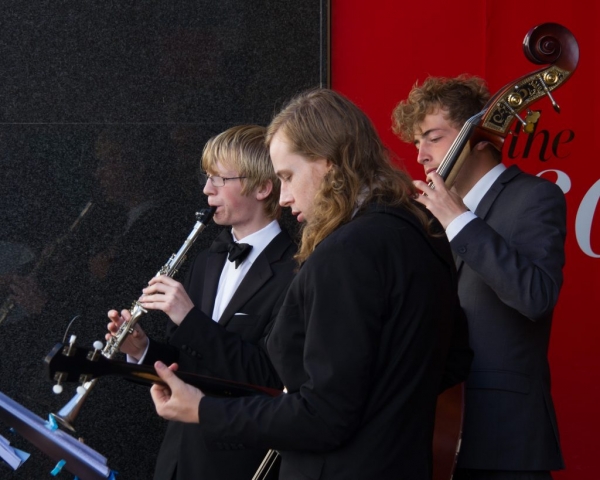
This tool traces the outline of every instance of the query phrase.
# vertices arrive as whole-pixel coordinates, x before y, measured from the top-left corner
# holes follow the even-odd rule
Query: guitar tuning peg
[[[91,360],[96,360],[102,352],[103,344],[101,341],[98,340],[93,343],[93,349],[94,347],[93,353],[91,350],[88,354],[88,359]]]
[[[68,346],[64,348],[64,354],[67,356],[71,356],[72,354],[72,350],[74,347],[76,341],[76,337],[75,335],[71,335],[70,337]]]
[[[79,385],[76,390],[77,394],[82,395],[86,392],[86,389],[83,385]]]
[[[53,393],[58,394],[62,393],[63,390],[62,381],[64,377],[64,373],[56,373],[55,378],[57,383],[52,387]]]

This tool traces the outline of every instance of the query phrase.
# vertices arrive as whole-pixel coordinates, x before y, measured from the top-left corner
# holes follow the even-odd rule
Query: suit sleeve
[[[269,358],[265,348],[265,339],[270,331],[270,327],[286,292],[282,292],[278,301],[271,314],[271,321],[268,327],[264,330],[262,338],[256,343],[246,341],[237,333],[228,331],[222,326],[208,317],[195,306],[171,336],[170,343],[186,356],[192,358],[194,371],[216,377],[230,379],[241,382],[268,386],[274,388],[282,388],[283,386]]]
[[[170,345],[179,351],[180,367],[192,372],[241,382],[267,386],[274,388],[282,388],[283,386],[266,352],[265,340],[279,311],[293,274],[294,264],[292,258],[293,248],[291,244],[282,261],[276,262],[267,267],[273,271],[273,275],[245,305],[247,315],[230,321],[226,327],[216,322],[203,312],[198,302],[178,326],[169,321],[168,333]],[[195,273],[193,267],[187,277],[185,286],[188,293]],[[190,292],[190,297],[200,299],[200,294]],[[196,283],[194,288],[198,289],[201,284]],[[242,326],[245,319],[248,325]],[[262,259],[268,266],[268,261]]]
[[[518,203],[510,199],[495,207],[506,209],[502,214],[502,235],[495,230],[493,224],[477,218],[470,222],[451,242],[452,249],[498,296],[502,302],[534,321],[546,317],[553,309],[557,301],[562,282],[562,268],[564,264],[564,243],[566,232],[566,205],[564,196],[557,186],[549,182],[536,182]],[[504,192],[504,198],[510,197],[510,192]]]

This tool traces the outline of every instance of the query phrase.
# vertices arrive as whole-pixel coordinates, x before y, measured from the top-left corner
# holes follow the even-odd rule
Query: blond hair
[[[202,169],[210,174],[215,174],[215,165],[219,163],[238,172],[238,175],[245,178],[240,180],[242,184],[241,194],[249,195],[257,189],[265,185],[269,180],[273,183],[272,192],[264,201],[265,214],[271,219],[276,219],[280,212],[279,201],[280,183],[274,172],[272,163],[269,154],[269,150],[265,143],[266,128],[258,125],[239,125],[231,128],[210,139],[205,145],[202,156]]]

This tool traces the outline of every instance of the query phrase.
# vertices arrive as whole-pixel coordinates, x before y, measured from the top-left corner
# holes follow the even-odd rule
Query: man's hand
[[[173,420],[188,423],[199,423],[199,404],[204,395],[200,390],[180,380],[173,372],[177,370],[177,364],[173,364],[168,368],[161,362],[156,362],[154,366],[158,375],[167,385],[154,384],[150,391],[157,413],[162,417],[168,420]]]
[[[413,181],[414,186],[425,194],[419,195],[417,201],[429,209],[442,225],[444,229],[457,217],[468,210],[459,195],[455,192],[448,189],[440,175],[436,172],[431,172],[428,177],[433,183],[434,188],[429,187],[428,183],[418,180]]]
[[[149,341],[147,335],[136,322],[133,329],[133,333],[128,335],[120,347],[120,351],[132,357],[138,361],[142,356],[146,350]],[[131,316],[130,312],[127,310],[122,310],[121,315],[115,310],[110,310],[108,313],[108,317],[111,321],[107,326],[109,333],[104,337],[108,341],[113,336],[115,335],[123,323],[130,320]]]
[[[143,289],[143,294],[139,300],[142,306],[147,309],[154,310],[160,310],[167,314],[175,324],[180,325],[182,321],[194,306],[194,305],[182,285],[182,284],[165,275],[161,275],[150,279],[149,286]]]

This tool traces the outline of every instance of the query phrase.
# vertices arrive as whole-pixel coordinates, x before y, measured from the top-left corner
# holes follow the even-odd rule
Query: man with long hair
[[[394,167],[372,123],[360,109],[343,96],[325,88],[300,94],[286,105],[268,127],[267,139],[274,168],[281,182],[280,205],[288,207],[303,225],[300,248],[296,257],[300,265],[267,341],[267,351],[288,392],[275,398],[251,397],[228,399],[209,397],[178,379],[162,362],[154,365],[169,387],[153,386],[151,391],[158,413],[166,418],[199,424],[207,440],[234,448],[268,447],[281,452],[280,479],[395,479],[427,480],[431,478],[433,425],[437,396],[442,386],[464,380],[471,357],[456,289],[456,274],[448,243],[439,232],[439,224],[412,199],[416,191],[407,175]],[[452,378],[443,377],[451,347],[459,353]]]

